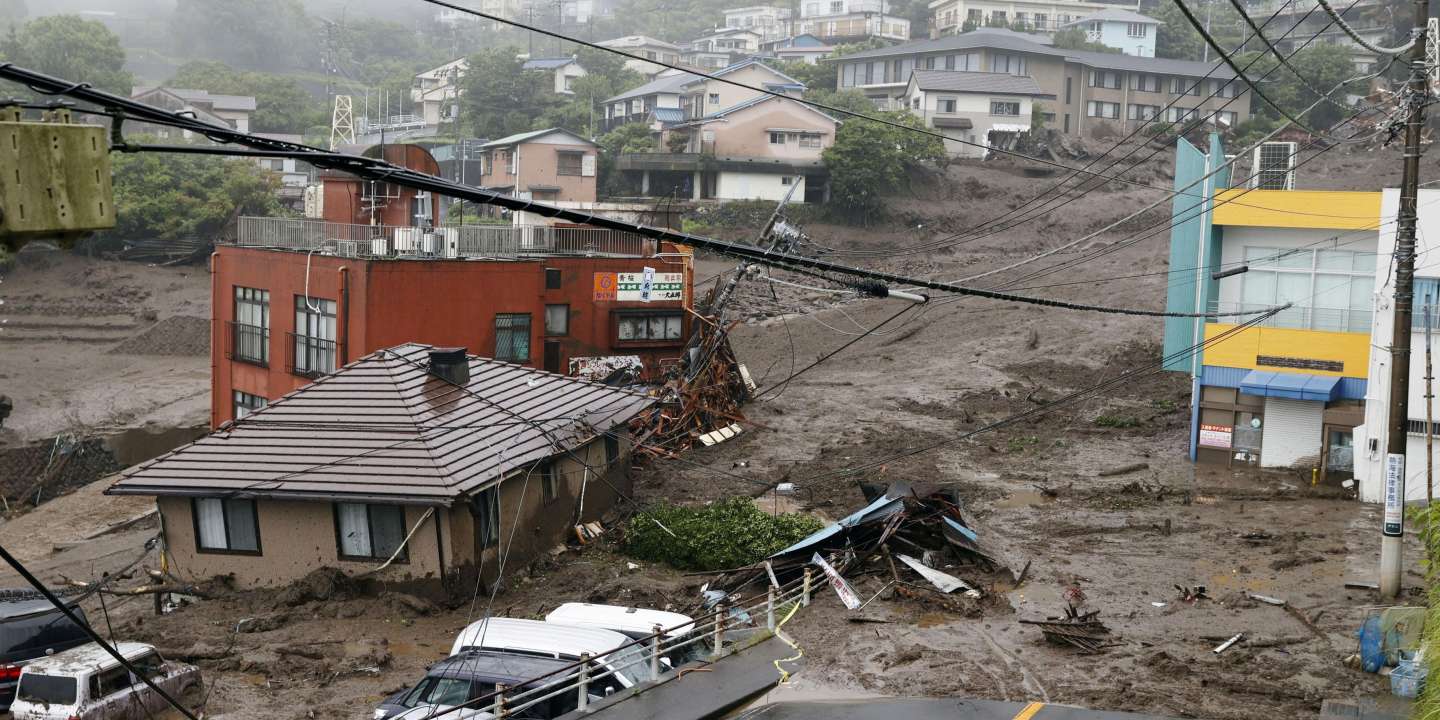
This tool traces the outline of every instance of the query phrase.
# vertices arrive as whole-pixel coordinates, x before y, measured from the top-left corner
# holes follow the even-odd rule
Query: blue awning
[[[1248,373],[1241,382],[1240,389],[1242,393],[1260,396],[1326,402],[1336,399],[1341,378],[1337,376],[1322,376],[1307,374],[1255,370]]]

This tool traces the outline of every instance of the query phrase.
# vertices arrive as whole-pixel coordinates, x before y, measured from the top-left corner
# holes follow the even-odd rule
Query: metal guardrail
[[[537,225],[468,225],[428,227],[350,224],[298,218],[240,217],[237,225],[236,246],[324,252],[343,256],[441,258],[512,258],[549,255],[648,257],[655,255],[657,249],[655,240],[634,234],[590,227],[561,227]]]
[[[1257,324],[1263,327],[1301,329],[1336,332],[1370,333],[1373,313],[1369,310],[1359,310],[1344,308],[1323,308],[1298,305],[1280,312]],[[1207,311],[1213,313],[1258,312],[1276,305],[1268,303],[1245,303],[1212,301],[1208,302]],[[1233,316],[1208,320],[1212,322],[1242,322],[1248,318]]]

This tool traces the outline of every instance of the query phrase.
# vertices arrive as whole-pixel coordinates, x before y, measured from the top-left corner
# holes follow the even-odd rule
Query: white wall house
[[[795,34],[808,33],[830,44],[872,38],[903,41],[910,39],[911,23],[906,17],[896,14],[888,0],[802,0],[800,20],[793,29]]]
[[[575,80],[586,75],[586,70],[572,57],[561,57],[559,58],[534,58],[526,60],[522,66],[522,70],[537,70],[551,73],[553,81],[552,89],[554,93],[565,95],[573,94],[573,84]]]
[[[1096,42],[1121,51],[1125,54],[1140,57],[1154,57],[1156,38],[1161,21],[1122,8],[1111,7],[1075,20],[1061,26],[1062,29],[1077,27],[1085,32],[1089,41]]]
[[[901,100],[907,110],[923,120],[927,126],[957,140],[945,140],[946,151],[954,157],[984,157],[988,151],[971,143],[1004,147],[1006,142],[1030,128],[1033,101],[1047,97],[1032,77],[997,73],[932,70],[917,70],[912,73],[908,87]]]
[[[751,30],[761,34],[761,42],[768,42],[788,36],[790,32],[790,22],[793,14],[789,8],[774,6],[750,6],[723,10],[725,28]]]
[[[1009,27],[1017,25],[1036,32],[1050,32],[1081,17],[1106,9],[1106,5],[1097,3],[1061,0],[933,0],[928,4],[932,14],[931,26],[944,34],[953,34],[961,31],[968,20],[975,28],[993,24]]]
[[[672,65],[679,62],[681,51],[680,46],[647,36],[637,35],[623,37],[597,42],[600,46],[621,50],[625,52]],[[653,76],[667,69],[662,65],[634,59],[626,59],[625,66],[647,77]]]
[[[1376,260],[1375,305],[1364,425],[1355,429],[1355,476],[1359,483],[1360,500],[1368,502],[1384,502],[1388,407],[1391,399],[1391,359],[1388,351],[1393,337],[1394,275],[1390,270],[1389,258],[1394,248],[1400,191],[1391,187],[1383,191]],[[1425,381],[1423,311],[1428,298],[1440,307],[1440,190],[1420,189],[1418,197],[1418,219],[1409,383],[1409,427],[1405,466],[1405,494],[1407,501],[1425,500],[1426,496],[1425,429]],[[1431,408],[1432,417],[1440,423],[1440,401]],[[1440,333],[1433,339],[1440,342]]]

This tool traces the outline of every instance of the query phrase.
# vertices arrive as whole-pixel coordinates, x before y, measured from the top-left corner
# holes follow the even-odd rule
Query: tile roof
[[[1113,7],[1100,10],[1089,15],[1083,16],[1061,26],[1067,27],[1093,21],[1107,21],[1151,24],[1155,25],[1164,24],[1163,22],[1123,8]]]
[[[651,37],[642,35],[626,36],[597,42],[598,45],[609,47],[635,47],[648,46],[659,47],[676,50],[680,49],[677,45]]]
[[[106,493],[148,495],[218,495],[302,499],[365,498],[391,502],[445,504],[503,478],[506,474],[588,442],[598,433],[625,423],[654,402],[646,395],[485,358],[469,356],[470,380],[463,389],[427,373],[429,345],[405,344],[366,356],[193,443],[122,472]]]
[[[655,79],[638,87],[603,101],[608,104],[637,97],[641,97],[653,94],[678,94],[689,84],[707,80],[704,76],[687,73],[676,73]],[[806,88],[802,82],[767,64],[757,58],[750,57],[707,74],[719,77],[753,65],[756,65],[786,81],[789,85],[802,89]]]
[[[1032,76],[1017,76],[1005,73],[993,73],[934,70],[914,70],[913,77],[920,90],[931,91],[992,93],[1030,95],[1040,95],[1045,94]]]
[[[652,114],[656,120],[665,123],[676,123],[683,122],[685,117],[683,108],[666,108],[658,107],[651,110]]]
[[[564,57],[559,58],[537,58],[528,60],[522,64],[522,69],[526,70],[533,69],[554,69],[563,67],[572,63],[576,62],[574,58]]]
[[[480,146],[480,148],[502,147],[532,140],[555,133],[562,133],[568,135],[585,144],[595,144],[589,140],[562,128],[550,128],[539,130],[519,133],[488,142]]]

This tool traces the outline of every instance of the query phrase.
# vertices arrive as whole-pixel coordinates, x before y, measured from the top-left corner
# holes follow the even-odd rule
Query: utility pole
[[[1396,280],[1392,322],[1390,397],[1385,472],[1385,508],[1383,521],[1379,586],[1382,599],[1397,598],[1401,590],[1402,572],[1408,416],[1414,273],[1421,135],[1424,125],[1424,107],[1428,100],[1428,70],[1425,65],[1429,0],[1415,0],[1415,41],[1410,53],[1410,75],[1405,99],[1409,106],[1407,119],[1395,247],[1393,253]]]
[[[1432,410],[1433,404],[1433,376],[1432,353],[1432,315],[1433,309],[1432,298],[1427,295],[1423,312],[1424,316],[1425,342],[1425,388],[1426,422],[1426,492],[1427,506],[1433,502],[1434,482],[1434,452],[1433,443],[1434,439]]]

